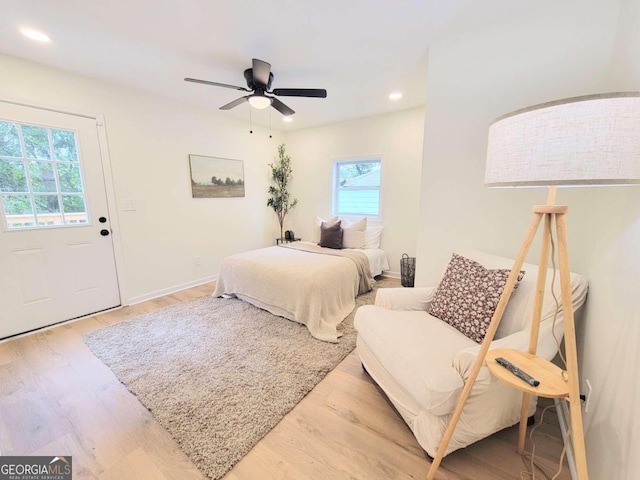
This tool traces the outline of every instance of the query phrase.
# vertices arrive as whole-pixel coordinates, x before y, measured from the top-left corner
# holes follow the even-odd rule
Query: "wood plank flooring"
[[[132,306],[108,312],[0,343],[0,455],[73,455],[74,479],[128,480],[197,479],[204,478],[168,434],[139,402],[89,350],[81,339],[84,333],[177,303],[212,293],[211,283]],[[430,464],[408,428],[361,366],[355,351],[333,371],[226,475],[225,480],[332,480],[424,479]],[[521,457],[516,454],[517,428],[510,428],[446,457],[436,478],[451,480],[483,480],[532,478],[520,474],[525,468]],[[536,459],[550,475],[556,470],[562,444],[555,414],[552,410],[536,432]],[[566,464],[560,479],[570,479]]]

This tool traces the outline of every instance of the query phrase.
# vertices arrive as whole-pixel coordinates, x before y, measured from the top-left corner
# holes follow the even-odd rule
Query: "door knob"
[[[110,234],[109,230],[105,229],[102,229],[100,232],[101,235],[104,236],[108,236]]]

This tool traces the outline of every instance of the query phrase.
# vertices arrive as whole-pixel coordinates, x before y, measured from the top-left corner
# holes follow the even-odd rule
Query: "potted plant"
[[[273,163],[269,164],[271,171],[271,179],[274,185],[269,186],[268,192],[271,198],[268,198],[267,205],[273,208],[278,218],[280,229],[280,238],[284,238],[283,231],[285,218],[289,212],[297,203],[297,199],[291,200],[288,186],[292,177],[291,158],[286,153],[285,144],[278,145],[278,159]]]

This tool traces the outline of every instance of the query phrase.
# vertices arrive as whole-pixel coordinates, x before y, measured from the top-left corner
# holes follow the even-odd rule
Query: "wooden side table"
[[[563,398],[568,397],[570,393],[569,385],[566,375],[562,369],[547,360],[530,353],[509,349],[496,349],[488,351],[486,358],[486,364],[492,374],[502,381],[513,387],[522,391],[527,395],[531,395],[549,398]],[[497,357],[503,357],[518,368],[540,381],[540,384],[536,387],[530,385],[496,362]],[[524,450],[527,424],[521,419],[519,430],[518,453],[522,454]],[[523,405],[523,417],[525,414],[525,405]]]
[[[300,238],[294,238],[293,240],[289,240],[284,238],[276,238],[276,245],[284,244],[294,242],[303,240]]]

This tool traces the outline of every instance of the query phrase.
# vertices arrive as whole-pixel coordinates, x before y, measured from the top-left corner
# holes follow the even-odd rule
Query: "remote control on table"
[[[534,387],[539,387],[540,381],[532,377],[514,365],[503,357],[496,358],[496,362],[530,385]]]

